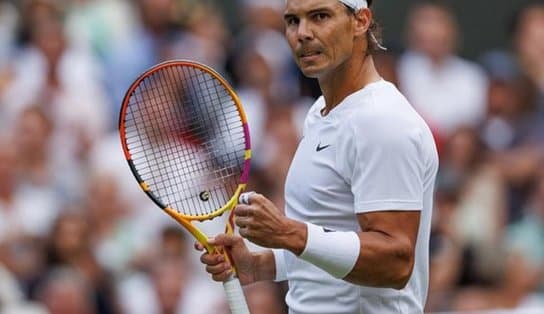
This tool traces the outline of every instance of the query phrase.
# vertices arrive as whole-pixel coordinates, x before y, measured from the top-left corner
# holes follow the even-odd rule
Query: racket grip
[[[230,309],[232,314],[250,314],[240,282],[237,277],[231,276],[228,280],[223,283]]]

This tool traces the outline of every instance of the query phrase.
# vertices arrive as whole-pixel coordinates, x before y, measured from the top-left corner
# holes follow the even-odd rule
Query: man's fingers
[[[239,204],[234,209],[234,215],[240,217],[245,217],[253,215],[253,213],[254,209],[249,205],[245,205]]]
[[[206,271],[211,274],[214,275],[218,275],[229,270],[230,270],[231,266],[227,263],[219,263],[221,264],[213,265],[207,265],[206,267]]]
[[[199,251],[203,251],[204,250],[204,246],[199,242],[195,242],[194,245],[195,249]]]
[[[212,278],[214,281],[223,282],[229,279],[230,276],[232,272],[230,269],[218,274],[216,274],[212,275]]]
[[[246,227],[242,228],[239,228],[239,232],[240,236],[251,241],[252,236],[253,238],[254,233],[253,231]]]
[[[243,217],[237,217],[239,216],[235,217],[235,223],[239,228],[243,228],[246,227],[251,224],[251,218]]]
[[[216,246],[232,246],[238,243],[241,239],[238,237],[231,235],[223,234],[219,234],[214,238],[210,238],[208,241],[209,244]]]
[[[205,253],[201,255],[200,260],[203,264],[208,265],[216,265],[225,262],[225,257],[221,254],[213,254]]]

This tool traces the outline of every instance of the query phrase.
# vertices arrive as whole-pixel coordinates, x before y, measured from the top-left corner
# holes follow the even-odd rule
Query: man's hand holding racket
[[[287,249],[298,256],[304,249],[306,238],[306,226],[304,223],[285,217],[269,199],[260,194],[252,192],[241,194],[240,200],[247,199],[236,206],[234,210],[235,219],[235,223],[239,228],[240,235],[253,243],[263,247]]]
[[[298,255],[304,250],[306,238],[306,224],[287,218],[280,211],[272,202],[262,195],[250,192],[240,195],[240,203],[234,208],[235,221],[241,236],[222,234],[210,239],[209,243],[215,246],[224,247],[230,255],[235,263],[240,281],[244,285],[263,280],[270,280],[274,278],[275,272],[272,253],[270,251],[251,253],[243,241],[242,237],[262,247],[287,249]],[[230,277],[231,267],[222,255],[205,253],[201,257],[201,262],[206,265],[206,271],[211,274],[213,279],[217,281],[223,281]],[[199,243],[195,243],[195,248],[201,251],[205,248]]]
[[[213,238],[209,239],[208,243],[217,247],[222,247],[227,250],[235,263],[238,277],[242,285],[250,284],[259,281],[256,275],[257,257],[249,251],[242,238],[236,235],[221,234]],[[200,251],[204,251],[200,259],[202,263],[206,265],[206,271],[212,275],[213,280],[221,282],[228,280],[232,275],[232,267],[223,254],[212,253],[208,253],[200,242],[195,242],[195,248]]]

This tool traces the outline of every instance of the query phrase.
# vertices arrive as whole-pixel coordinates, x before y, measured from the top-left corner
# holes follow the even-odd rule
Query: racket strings
[[[221,182],[222,184],[217,186],[222,186],[229,184],[230,191],[234,192],[237,186],[237,180],[231,180],[236,178],[240,175],[241,169],[241,163],[232,164],[232,161],[238,161],[240,156],[241,150],[235,151],[226,150],[217,144],[226,144],[224,137],[228,136],[227,142],[231,144],[238,144],[240,148],[244,148],[243,131],[238,111],[232,99],[219,82],[210,76],[206,77],[197,75],[197,80],[189,80],[192,86],[189,90],[193,92],[193,97],[199,98],[201,95],[200,103],[215,103],[214,95],[223,95],[222,99],[219,97],[219,106],[203,106],[199,107],[206,111],[206,115],[215,118],[211,121],[223,118],[225,123],[219,125],[228,126],[232,126],[234,122],[240,126],[237,133],[241,136],[237,138],[242,141],[235,142],[233,138],[234,133],[230,128],[222,129],[212,128],[207,130],[220,132],[213,132],[212,138],[219,138],[218,141],[203,143],[203,147],[214,156],[221,156],[222,152],[229,162],[227,163],[221,163],[226,166],[211,172],[213,179],[208,183]],[[223,200],[228,200],[232,194],[222,190],[214,189],[215,192],[221,191]],[[207,165],[212,167],[211,160],[206,158]],[[210,112],[210,109],[220,109],[221,112]],[[206,87],[204,94],[199,92],[202,87]],[[183,68],[183,72],[189,72],[190,68]],[[231,106],[220,105],[226,102]],[[216,204],[217,208],[224,204]],[[229,178],[228,182],[225,182],[225,178]],[[218,150],[222,148],[223,152]]]
[[[225,123],[230,124],[240,120],[239,119],[236,108],[233,106],[229,108],[230,112],[225,111],[223,117],[224,119],[228,119]],[[196,136],[202,136],[206,131],[201,127],[197,127],[197,128],[172,130],[170,131],[179,131],[179,132],[183,131],[188,134],[192,134]],[[240,141],[244,142],[244,137],[243,130],[240,130],[238,133]],[[190,115],[195,115],[195,112],[190,111],[186,113]],[[153,132],[153,129],[150,130],[146,128],[147,133]],[[131,126],[128,122],[126,126]],[[131,140],[127,141],[132,144]],[[153,90],[150,87],[149,90]],[[230,98],[227,99],[230,100]]]
[[[175,92],[177,88],[167,82],[176,82],[175,76],[173,76],[172,69],[168,69],[162,73],[158,73],[162,80],[161,84],[166,87],[170,91],[170,95],[173,95],[174,99],[177,103],[188,103],[191,99],[184,96],[181,100],[182,93]],[[205,129],[198,131],[193,127],[185,131],[175,129],[170,131],[178,132],[187,138],[191,136],[198,138],[207,136],[206,135]],[[184,182],[181,180],[174,179],[175,183],[183,187],[185,191],[190,190],[191,186],[195,187],[198,189],[204,189],[203,185],[198,183],[199,178],[195,177],[191,182]],[[192,116],[196,116],[196,112],[192,112],[188,113],[181,110],[182,106],[173,106],[176,117],[182,117],[188,114]],[[174,199],[173,203],[177,203],[177,191],[171,188],[169,192],[165,193],[163,197],[169,200]],[[191,215],[198,214],[194,209],[200,208],[193,197],[188,199],[192,201],[188,208]],[[174,151],[178,154],[180,149],[185,147],[180,145],[175,145],[175,148],[171,148],[171,152]],[[189,169],[190,169],[194,175],[199,169],[192,165]],[[178,173],[182,170],[178,164],[174,164]],[[183,154],[187,155],[188,152],[186,148]],[[210,166],[207,162],[206,166]],[[190,78],[188,82],[192,81]],[[186,109],[188,107],[182,107]],[[186,122],[191,123],[188,121],[184,121]],[[164,76],[168,75],[168,77]]]
[[[194,182],[193,184],[195,184]]]
[[[237,188],[243,165],[245,149],[245,135],[239,112],[234,101],[223,85],[210,74],[195,68],[178,66],[164,68],[143,80],[133,93],[129,102],[125,124],[126,142],[133,159],[134,165],[142,179],[153,187],[153,192],[165,204],[187,215],[196,216],[209,214],[222,207],[232,196]]]

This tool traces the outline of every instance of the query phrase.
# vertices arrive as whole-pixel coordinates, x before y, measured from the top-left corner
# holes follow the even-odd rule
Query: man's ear
[[[371,24],[371,22],[373,18],[372,12],[369,8],[360,9],[360,10],[354,14],[354,27],[355,27],[354,31],[354,35],[355,37],[359,37],[365,35],[369,28]]]

